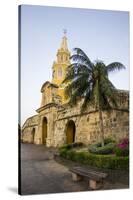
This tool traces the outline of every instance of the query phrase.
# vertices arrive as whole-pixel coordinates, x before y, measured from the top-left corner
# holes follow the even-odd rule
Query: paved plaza
[[[48,148],[43,145],[23,144],[21,144],[21,185],[22,189],[21,192],[23,195],[32,194],[53,193],[70,192],[83,191],[88,190],[87,184],[85,181],[77,182],[73,182],[71,178],[71,174],[68,169],[68,168],[58,163],[53,159],[53,155],[56,149],[52,148]]]

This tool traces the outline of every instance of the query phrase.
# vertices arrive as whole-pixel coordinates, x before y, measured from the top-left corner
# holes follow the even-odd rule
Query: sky
[[[21,24],[21,39],[21,53],[20,57],[21,87],[21,124],[23,124],[28,117],[37,114],[35,110],[40,107],[41,99],[41,94],[40,90],[42,85],[46,80],[51,81],[52,77],[52,65],[56,57],[57,50],[60,46],[63,35],[63,29],[67,29],[68,47],[72,54],[73,48],[78,47],[85,51],[85,52],[92,61],[101,60],[106,64],[116,61],[123,63],[127,69],[118,72],[114,72],[108,76],[115,86],[119,89],[129,90],[129,19],[129,13],[125,11],[116,11],[96,10],[90,9],[68,8],[41,6],[22,5],[21,8]]]

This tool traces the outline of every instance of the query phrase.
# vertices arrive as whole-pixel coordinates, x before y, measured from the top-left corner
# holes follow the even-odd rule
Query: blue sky
[[[43,83],[48,80],[50,81],[52,76],[52,66],[53,62],[56,58],[57,49],[59,48],[63,34],[63,28],[67,29],[68,46],[70,51],[75,47],[79,47],[85,51],[89,58],[93,61],[100,59],[106,64],[116,61],[123,63],[127,69],[120,72],[114,72],[109,76],[111,80],[117,88],[129,90],[129,13],[124,11],[113,11],[85,9],[52,7],[24,5],[21,8],[21,121],[23,124],[25,120],[32,115],[36,114],[35,110],[40,107],[41,97],[40,89]]]

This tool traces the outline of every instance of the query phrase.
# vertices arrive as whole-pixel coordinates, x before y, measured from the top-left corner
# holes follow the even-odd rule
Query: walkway
[[[69,192],[83,191],[88,190],[87,184],[85,181],[77,182],[73,182],[71,178],[71,174],[68,170],[68,168],[59,163],[56,162],[53,158],[53,154],[55,150],[54,148],[48,148],[43,145],[23,144],[21,144],[21,161],[22,159],[21,166],[21,192],[23,195],[32,194],[39,194],[54,193]]]

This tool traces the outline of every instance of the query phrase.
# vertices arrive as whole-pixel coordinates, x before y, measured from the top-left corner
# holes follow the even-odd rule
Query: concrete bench
[[[86,169],[82,167],[75,167],[68,169],[71,171],[72,175],[72,180],[75,181],[79,181],[83,179],[84,177],[88,179],[89,183],[89,188],[94,189],[92,190],[99,189],[103,186],[103,182],[104,180],[107,176],[107,174],[106,173],[98,172],[91,170]]]

